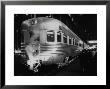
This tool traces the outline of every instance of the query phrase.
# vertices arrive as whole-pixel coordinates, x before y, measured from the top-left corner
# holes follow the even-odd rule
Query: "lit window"
[[[75,39],[75,45],[78,45],[77,41]]]
[[[48,31],[47,34],[47,41],[50,42],[54,42],[55,38],[54,33],[53,31]]]
[[[57,32],[57,42],[61,42],[61,32],[59,32],[61,31]]]
[[[67,36],[63,35],[63,42],[66,43],[67,43]]]
[[[73,43],[72,42],[70,37],[69,40],[69,44]]]

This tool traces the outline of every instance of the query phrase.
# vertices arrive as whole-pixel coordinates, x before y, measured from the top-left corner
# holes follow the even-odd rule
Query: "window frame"
[[[73,39],[75,40],[75,44],[73,45],[78,46],[78,44],[76,40],[77,39]]]
[[[56,39],[55,41],[56,38],[55,37],[55,31],[53,30],[47,30],[46,33],[46,43],[56,44],[55,43]],[[54,41],[53,42],[49,42],[47,39],[47,35],[49,31],[52,31],[54,34]]]
[[[75,44],[75,39],[73,37],[72,40],[72,44],[75,45],[74,42]]]
[[[68,44],[68,39],[67,34],[66,36],[63,32],[63,44]],[[64,43],[64,36],[66,39],[66,43]]]
[[[72,45],[72,39],[73,38],[69,37],[69,45],[71,45]],[[70,40],[71,40],[71,44],[70,44]]]
[[[62,31],[60,30],[59,30],[56,32],[56,42],[58,43],[62,43]],[[58,42],[58,38],[57,40],[58,37],[58,34],[57,33],[60,31],[61,35],[61,42]]]

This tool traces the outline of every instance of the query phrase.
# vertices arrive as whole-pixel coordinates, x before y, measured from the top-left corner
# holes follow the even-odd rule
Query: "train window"
[[[69,40],[69,44],[72,44],[72,41],[70,37]]]
[[[55,40],[55,36],[53,31],[47,31],[47,41],[50,42],[54,42]]]
[[[73,46],[74,44],[74,38],[73,40]]]
[[[78,43],[76,41],[76,46],[78,46]]]
[[[30,38],[35,34],[31,31],[28,33],[30,34]]]
[[[80,46],[81,46],[80,42],[79,45]]]
[[[76,40],[75,39],[75,44],[77,47],[78,44]]]
[[[84,47],[82,46],[84,45],[80,44],[81,47]]]
[[[67,43],[67,36],[63,35],[63,42],[66,43]]]
[[[57,42],[61,42],[61,32],[59,30],[57,33]]]

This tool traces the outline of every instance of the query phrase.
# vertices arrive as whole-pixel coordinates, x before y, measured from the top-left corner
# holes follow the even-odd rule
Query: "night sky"
[[[77,22],[76,20],[77,26],[76,25],[77,32],[80,34],[78,34],[80,37],[85,39],[86,40],[97,40],[97,15],[95,14],[90,14],[86,15],[81,15],[78,20]]]
[[[37,15],[33,14],[15,14],[14,17],[14,30],[15,28],[14,35],[15,45],[19,45],[20,42],[19,41],[21,40],[17,40],[22,36],[21,33],[21,23],[26,20],[36,17],[36,18],[39,17],[45,17],[54,18],[59,20],[65,24],[76,34],[84,41],[87,42],[89,40],[97,40],[97,14],[35,14]]]

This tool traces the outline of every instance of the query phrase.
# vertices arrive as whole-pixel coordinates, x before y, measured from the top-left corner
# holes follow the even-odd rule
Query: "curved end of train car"
[[[25,44],[25,48],[24,48],[26,52],[27,56],[27,62],[26,62],[30,69],[36,72],[38,71],[38,67],[42,65],[42,64],[46,65],[55,64],[61,65],[62,64],[66,64],[70,62],[73,58],[81,53],[83,49],[87,49],[88,47],[88,45],[81,40],[77,35],[68,28],[65,24],[58,20],[53,18],[41,17],[37,18],[33,18],[25,21],[23,21],[22,26],[23,39]]]

